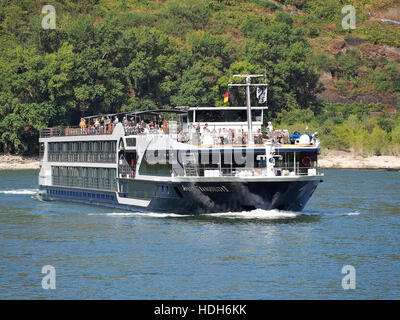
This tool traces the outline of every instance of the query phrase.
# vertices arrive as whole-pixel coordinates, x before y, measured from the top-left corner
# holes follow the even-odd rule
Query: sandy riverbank
[[[349,152],[339,151],[331,151],[323,153],[320,155],[318,160],[320,168],[328,169],[329,168],[356,169],[385,169],[400,170],[400,156],[372,156],[364,157],[360,155]]]
[[[39,158],[37,157],[24,157],[16,155],[0,155],[0,170],[13,170],[34,169],[39,169]]]
[[[387,169],[400,170],[400,156],[372,156],[366,157],[348,152],[338,151],[330,151],[319,156],[319,167],[325,169],[333,168],[352,169]],[[35,169],[39,169],[39,161],[38,157],[25,157],[13,155],[0,155],[0,170],[12,170]]]

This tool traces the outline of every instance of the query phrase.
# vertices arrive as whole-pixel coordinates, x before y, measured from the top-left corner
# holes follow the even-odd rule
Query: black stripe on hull
[[[292,211],[300,211],[303,209],[317,187],[319,180],[314,180],[310,181],[276,182],[222,182],[182,183],[170,184],[169,189],[173,194],[169,197],[158,197],[153,199],[147,209],[153,211],[171,212],[185,214],[194,214],[224,212],[237,212],[256,209],[259,208],[267,210],[274,209]]]

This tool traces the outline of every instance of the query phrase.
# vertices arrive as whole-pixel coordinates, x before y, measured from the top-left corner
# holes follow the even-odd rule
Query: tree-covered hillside
[[[397,12],[396,0],[366,0],[356,1],[322,0],[282,0],[278,1],[256,0],[167,0],[163,1],[129,0],[63,0],[47,2],[28,0],[0,0],[0,143],[5,152],[24,153],[37,153],[38,129],[50,126],[78,124],[80,117],[93,114],[156,108],[172,108],[178,105],[201,106],[222,106],[230,73],[266,73],[269,85],[269,118],[278,126],[288,126],[293,129],[304,130],[305,126],[320,132],[322,141],[326,147],[375,154],[400,152],[400,123],[398,105],[400,94],[400,25],[380,23],[380,19]],[[357,26],[355,30],[343,30],[341,8],[346,4],[353,4],[357,11]],[[40,12],[45,4],[52,4],[56,10],[56,29],[42,29],[42,21],[45,15]],[[231,104],[243,104],[243,96],[236,92],[232,92]]]

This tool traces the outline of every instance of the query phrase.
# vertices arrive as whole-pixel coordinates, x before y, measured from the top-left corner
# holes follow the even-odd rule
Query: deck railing
[[[112,134],[115,126],[113,124],[108,126],[97,126],[99,127],[93,126],[83,127],[75,126],[59,127],[40,129],[40,138],[45,138],[63,136],[74,136],[97,135],[107,135]]]
[[[135,126],[128,126],[124,126],[125,135],[143,135],[152,136],[169,135],[173,139],[179,142],[202,148],[215,148],[228,146],[235,147],[245,147],[249,146],[247,139],[247,133],[242,133],[233,135],[225,133],[219,133],[198,134],[194,132],[179,131],[166,129],[167,130],[151,129],[145,132]],[[63,136],[75,136],[98,135],[111,135],[116,125],[112,124],[111,125],[99,126],[90,126],[83,128],[75,126],[76,127],[62,127],[48,128],[40,130],[40,138],[45,138]],[[286,141],[277,131],[271,134],[263,134],[257,133],[253,135],[255,145],[262,145],[267,142],[272,143],[283,144],[290,143],[290,141]],[[301,145],[301,147],[317,147],[313,144]]]
[[[267,168],[257,168],[235,167],[237,168],[221,167],[222,168],[211,167],[197,166],[196,175],[194,176],[211,177],[259,177],[266,176],[264,177],[279,176],[315,176],[320,174],[319,168],[313,167],[299,167],[295,169],[294,168],[280,167],[275,167],[271,173],[268,172]],[[187,171],[183,169],[179,170],[173,169],[174,176],[188,176]]]

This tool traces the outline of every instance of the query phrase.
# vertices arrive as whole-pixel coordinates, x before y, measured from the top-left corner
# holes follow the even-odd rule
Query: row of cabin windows
[[[110,190],[116,190],[116,168],[101,168],[79,167],[63,167],[53,166],[52,171],[53,185],[72,186],[86,188],[92,188]]]
[[[48,144],[48,160],[56,162],[91,162],[114,163],[116,162],[116,141],[94,141],[92,142],[52,142]]]
[[[92,141],[90,142],[50,142],[48,145],[48,152],[51,153],[62,153],[60,152],[66,153],[89,152],[116,152],[116,141]]]

